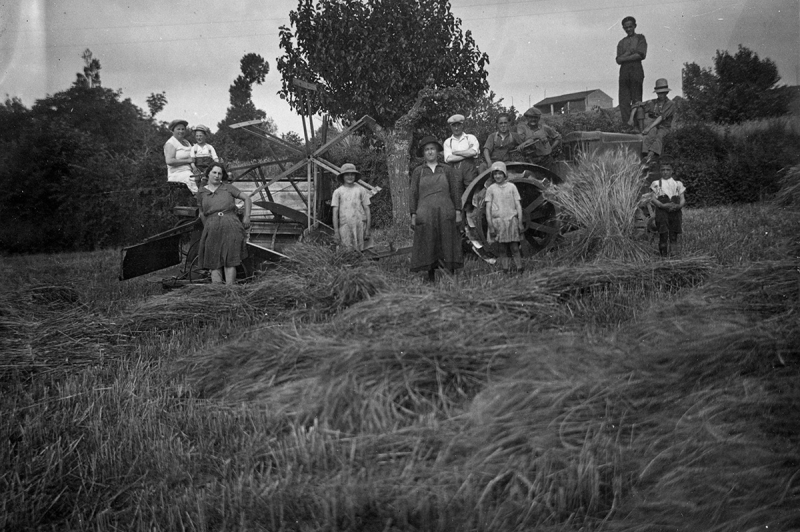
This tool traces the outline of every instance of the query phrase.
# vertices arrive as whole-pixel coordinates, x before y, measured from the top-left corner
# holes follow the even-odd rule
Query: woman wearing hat
[[[196,194],[198,190],[197,184],[193,178],[193,172],[191,166],[191,145],[185,138],[188,122],[182,119],[176,119],[169,124],[169,128],[172,132],[172,137],[165,143],[164,148],[165,161],[168,169],[168,182],[178,182],[186,184],[192,194]]]
[[[663,139],[670,130],[675,114],[675,104],[666,96],[670,90],[666,79],[661,78],[656,81],[654,91],[657,95],[656,99],[648,101],[644,108],[647,124],[641,133],[644,137],[642,150],[643,156],[650,160],[661,155],[663,148]]]
[[[443,148],[442,144],[433,136],[425,136],[418,145],[419,152],[424,158],[424,163],[414,169],[411,175],[410,202],[411,225],[414,232],[414,237],[411,260],[411,271],[428,271],[427,281],[434,281],[436,268],[442,267],[452,273],[458,268],[464,267],[460,233],[457,226],[461,221],[461,184],[451,167],[439,163],[438,157]]]
[[[342,166],[337,179],[341,186],[334,191],[331,202],[331,206],[333,210],[333,223],[335,240],[343,245],[360,251],[364,249],[365,239],[369,238],[370,227],[371,223],[370,200],[365,188],[355,183],[361,175],[353,164],[347,163]]]

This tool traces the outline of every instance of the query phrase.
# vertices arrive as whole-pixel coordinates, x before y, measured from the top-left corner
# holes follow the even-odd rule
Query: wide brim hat
[[[491,169],[491,171],[492,175],[494,171],[498,170],[503,172],[507,178],[508,174],[507,168],[505,163],[501,161],[497,161],[492,164]]]
[[[443,151],[443,146],[439,140],[433,136],[429,135],[424,137],[419,141],[418,146],[418,153],[421,157],[423,154],[425,146],[432,143],[437,145],[439,152]]]
[[[344,175],[350,173],[356,174],[356,179],[360,178],[362,174],[357,170],[355,165],[351,163],[344,163],[340,169],[340,173],[337,176],[337,181],[341,184],[343,183]]]
[[[525,111],[525,112],[523,116],[527,117],[531,117],[536,116],[541,117],[543,113],[542,112],[542,111],[535,107],[532,107]]]
[[[183,119],[175,119],[169,123],[168,128],[172,132],[176,126],[180,124],[184,124],[183,125],[188,127],[188,121],[187,121]]]
[[[201,124],[192,127],[192,131],[202,131],[208,135],[210,135],[211,134],[210,129],[206,126]]]
[[[668,82],[665,78],[661,78],[656,81],[654,91],[656,93],[667,93],[671,90],[668,86]]]

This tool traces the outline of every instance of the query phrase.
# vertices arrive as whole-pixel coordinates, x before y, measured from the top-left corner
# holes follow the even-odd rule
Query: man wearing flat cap
[[[448,121],[453,135],[444,141],[444,161],[452,166],[457,176],[461,181],[463,190],[478,176],[478,156],[480,152],[479,142],[474,135],[464,133],[464,123],[465,119],[463,115],[457,114],[450,117]]]
[[[540,123],[542,114],[539,109],[532,107],[524,113],[525,122],[518,125],[517,132],[523,142],[517,148],[524,160],[550,169],[554,161],[552,154],[559,146],[561,142],[561,135],[554,128]]]

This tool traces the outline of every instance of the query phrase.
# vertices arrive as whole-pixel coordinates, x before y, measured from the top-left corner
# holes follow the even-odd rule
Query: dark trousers
[[[662,256],[667,256],[671,248],[677,244],[678,235],[682,233],[682,210],[670,211],[656,207],[655,218],[656,226],[659,233],[659,251]],[[680,203],[679,197],[668,198],[665,194],[657,198],[660,203]]]
[[[632,104],[642,101],[643,93],[643,86],[644,74],[641,62],[621,64],[619,79],[619,106],[623,123],[628,123],[630,116]]]

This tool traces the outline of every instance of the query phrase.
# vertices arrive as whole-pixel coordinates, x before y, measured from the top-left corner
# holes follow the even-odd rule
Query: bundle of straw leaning
[[[576,227],[581,231],[579,237],[571,240],[572,244],[564,254],[568,259],[611,259],[631,261],[642,260],[651,254],[635,237],[635,214],[641,198],[642,180],[642,169],[637,156],[626,148],[600,153],[581,153],[576,164],[571,167],[563,183],[548,188],[545,192],[545,197],[559,208],[559,214],[565,227]]]

